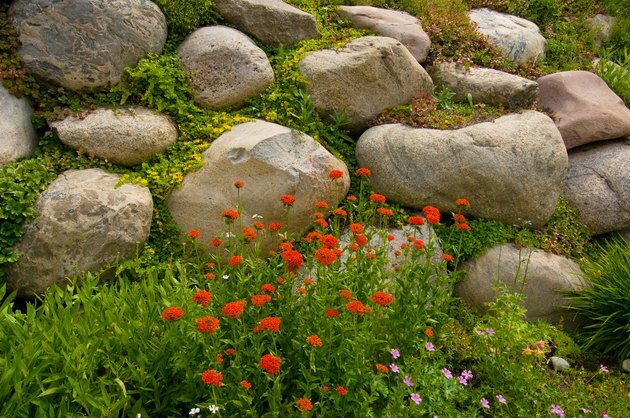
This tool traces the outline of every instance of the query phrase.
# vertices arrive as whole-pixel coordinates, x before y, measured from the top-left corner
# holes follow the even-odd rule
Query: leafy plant
[[[626,106],[630,106],[630,54],[629,49],[624,48],[623,53],[616,53],[610,50],[600,51],[600,59],[597,66],[597,73],[606,83],[624,102]],[[614,59],[613,56],[622,57],[618,60]]]
[[[173,53],[184,38],[187,35],[199,27],[212,25],[218,23],[220,18],[211,0],[154,0],[154,2],[161,10],[165,16],[168,27],[168,36],[165,47],[165,54]]]
[[[439,92],[434,91],[431,96],[437,101],[437,105],[442,109],[448,110],[452,110],[453,108],[452,100],[455,95],[455,93],[449,90],[447,87],[443,87]]]

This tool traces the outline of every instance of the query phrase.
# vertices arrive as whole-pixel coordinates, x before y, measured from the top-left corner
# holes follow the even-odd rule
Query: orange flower
[[[275,292],[276,289],[274,285],[267,283],[266,283],[261,286],[261,290],[264,292],[272,293]]]
[[[244,182],[240,181],[234,181],[233,185],[238,189],[243,188],[244,186]]]
[[[316,212],[315,212],[313,216],[314,216],[314,218],[320,219],[325,217],[324,213],[318,211]]]
[[[423,218],[419,216],[411,216],[409,219],[409,223],[412,225],[424,225],[424,223],[425,223]]]
[[[391,234],[388,234],[387,237],[388,241],[392,241],[395,240],[395,236]]]
[[[361,234],[364,230],[364,226],[361,224],[355,223],[351,223],[350,226],[350,230],[352,234]]]
[[[257,236],[256,231],[252,228],[246,227],[242,229],[242,232],[246,240],[249,242],[253,241],[256,237]]]
[[[349,195],[347,198],[348,201],[352,201],[353,202],[357,200],[356,196],[353,195]]]
[[[328,392],[329,390],[329,386],[326,385],[322,387],[322,388],[324,392]]]
[[[336,248],[338,244],[338,240],[335,236],[330,234],[325,234],[327,235],[320,235],[319,239],[322,245],[327,248]]]
[[[470,203],[467,199],[463,198],[459,198],[461,199],[457,199],[455,202],[457,206],[465,206],[470,207]]]
[[[254,328],[253,333],[257,333],[264,330],[274,332],[280,332],[279,328],[281,323],[281,319],[274,317],[266,317],[261,320],[258,326]]]
[[[161,316],[163,320],[173,320],[175,321],[180,319],[180,317],[184,315],[184,310],[178,307],[167,307],[167,308],[163,310]]]
[[[270,223],[269,226],[268,226],[271,231],[277,231],[281,228],[281,224],[279,223]]]
[[[420,239],[416,239],[414,242],[414,248],[417,250],[422,250],[424,247],[424,241]]]
[[[306,295],[307,293],[307,292],[306,288],[302,287],[299,287],[298,290],[302,295]]]
[[[328,206],[327,202],[323,201],[319,201],[314,205],[318,208],[328,208]]]
[[[213,280],[217,277],[212,273],[208,272],[209,273],[205,273],[205,277],[211,280]]]
[[[252,296],[251,301],[253,304],[260,307],[263,306],[271,301],[271,297],[270,296],[265,294],[260,294],[262,295],[256,295]]]
[[[425,331],[425,333],[429,338],[434,336],[434,333],[432,329],[431,328],[427,328]]]
[[[344,298],[350,300],[352,299],[352,294],[349,290],[343,289],[345,290],[341,290],[339,295],[340,295],[341,298]]]
[[[301,398],[297,400],[297,401],[299,408],[302,411],[309,411],[313,409],[313,408],[312,404],[310,400],[306,398]]]
[[[465,223],[461,223],[457,225],[457,228],[464,230],[469,230],[471,229],[469,225]]]
[[[221,216],[225,218],[226,223],[231,223],[235,220],[239,218],[239,214],[236,210],[230,209],[223,211],[221,215]]]
[[[346,304],[346,306],[349,312],[353,315],[362,317],[365,313],[369,313],[373,311],[369,308],[364,306],[360,301],[356,300],[352,300]]]
[[[284,279],[281,277],[280,276],[277,280],[278,285],[279,284],[283,284],[284,283]]]
[[[235,255],[230,258],[228,264],[231,266],[238,266],[241,262],[243,258],[242,256]]]
[[[465,221],[466,220],[464,215],[460,214],[453,214],[453,218],[455,222],[460,223],[464,223]]]
[[[316,224],[323,228],[324,228],[328,227],[328,222],[323,219],[317,219],[313,222]]]
[[[199,237],[200,231],[198,230],[191,230],[189,231],[188,232],[188,236],[192,238],[193,239],[197,239]]]
[[[358,251],[359,249],[359,248],[358,244],[354,243],[348,245],[348,248],[350,248],[350,250],[354,251]]]
[[[310,278],[308,278],[304,280],[303,283],[306,286],[312,285],[313,284],[313,280]]]
[[[366,168],[359,168],[355,171],[355,175],[356,174],[364,177],[369,176],[372,174],[370,170]]]
[[[241,387],[247,390],[252,388],[252,384],[246,380],[244,380],[240,382]]]
[[[359,245],[363,247],[364,247],[367,245],[368,241],[367,237],[365,235],[359,234],[360,235],[355,235],[355,242]]]
[[[210,303],[212,298],[212,294],[209,292],[205,290],[198,290],[193,294],[192,298],[193,302],[197,303],[204,307],[205,307]]]
[[[282,203],[287,206],[291,206],[296,200],[296,199],[293,195],[287,194],[286,194],[282,196],[281,197],[280,199]]]
[[[317,346],[321,347],[323,344],[320,338],[316,335],[312,335],[306,338],[307,343],[313,346]]]
[[[211,242],[213,246],[217,247],[221,245],[222,244],[222,240],[217,237],[214,237]]]
[[[423,213],[429,223],[434,224],[438,224],[440,221],[440,213],[438,209],[432,206],[427,206],[423,208]]]
[[[331,170],[329,174],[329,178],[333,180],[339,179],[339,178],[343,177],[343,172],[340,170]]]
[[[339,316],[339,311],[336,309],[331,308],[327,308],[326,313],[327,313],[327,317],[331,318],[335,318]]]
[[[332,211],[333,214],[338,215],[344,217],[348,216],[347,215],[347,213],[344,209],[340,208],[338,208]]]
[[[453,260],[453,256],[447,253],[444,253],[441,257],[442,259],[447,261],[451,261]]]
[[[265,228],[265,225],[262,223],[258,221],[257,221],[253,223],[254,228],[258,229],[256,230],[261,230]]]
[[[303,258],[301,254],[294,250],[288,250],[281,253],[281,256],[287,265],[288,270],[292,272],[298,269],[302,266],[303,262]]]
[[[337,386],[336,390],[337,392],[338,393],[343,396],[346,396],[348,392],[347,391],[346,389],[341,386]]]
[[[225,350],[225,354],[228,356],[231,356],[236,354],[236,350],[232,348],[229,348]]]
[[[217,370],[211,369],[213,370],[205,370],[202,375],[202,381],[208,385],[222,386],[223,375],[219,372],[215,371]]]
[[[375,260],[377,257],[375,253],[371,252],[370,252],[365,255],[366,259],[368,259]]]
[[[393,211],[389,209],[381,208],[379,208],[375,211],[380,214],[384,216],[393,216]]]
[[[379,292],[374,293],[374,294],[371,299],[373,301],[379,305],[385,307],[394,301],[393,297],[389,294],[388,293],[379,291]]]
[[[282,360],[282,359],[271,354],[266,354],[261,357],[259,362],[259,366],[266,372],[271,375],[278,374]]]
[[[247,303],[245,300],[238,300],[240,301],[231,302],[227,303],[222,309],[222,313],[227,316],[231,318],[236,318],[240,316],[243,310]]]
[[[223,363],[223,355],[220,353],[216,355],[216,359],[219,364]]]
[[[383,195],[375,193],[374,193],[370,195],[370,201],[374,202],[375,203],[380,203],[384,204],[386,201],[386,197]]]
[[[406,243],[402,243],[401,245],[401,249],[405,249],[407,248],[407,244]]]
[[[337,254],[332,250],[328,248],[324,247],[317,250],[314,254],[314,256],[320,264],[326,266],[331,264],[337,260]]]
[[[388,367],[385,365],[379,363],[379,364],[376,365],[376,369],[381,372],[386,373],[390,372],[389,371]]]

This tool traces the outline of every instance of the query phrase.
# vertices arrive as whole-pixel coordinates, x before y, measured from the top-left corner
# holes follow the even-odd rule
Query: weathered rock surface
[[[216,7],[225,20],[240,30],[253,36],[269,46],[277,47],[281,45],[289,45],[305,39],[312,39],[320,37],[316,22],[313,16],[280,0],[212,0]]]
[[[213,26],[198,29],[186,38],[179,48],[178,55],[185,70],[191,74],[190,82],[194,92],[194,98],[198,105],[205,108],[218,109],[228,107],[237,108],[243,105],[246,100],[259,94],[267,88],[274,80],[274,74],[270,62],[262,49],[258,48],[247,36],[237,30],[222,26]]]
[[[116,188],[120,176],[97,169],[71,170],[61,174],[37,199],[35,207],[39,215],[27,228],[26,234],[15,248],[22,257],[13,267],[7,278],[7,286],[10,291],[17,290],[22,297],[42,294],[47,288],[56,283],[62,285],[66,283],[66,278],[85,272],[97,271],[118,259],[126,259],[136,256],[138,248],[145,242],[149,235],[152,213],[152,198],[149,189],[136,185],[126,184]]]
[[[112,85],[119,83],[125,67],[132,67],[149,52],[159,54],[162,50],[167,34],[166,20],[159,8],[149,0],[15,0],[9,11],[10,21],[18,31],[21,44],[19,52],[26,66],[39,78],[71,90]]]
[[[387,107],[406,104],[421,92],[430,93],[432,90],[432,82],[429,76],[407,49],[399,42],[391,38],[370,36],[357,39],[339,50],[320,50],[307,55],[299,64],[300,71],[308,83],[307,90],[317,110],[324,115],[330,115],[336,112],[343,112],[350,123],[347,128],[354,133],[359,133],[367,127],[368,121],[374,118]]]
[[[141,108],[114,111],[101,108],[78,116],[72,116],[60,121],[51,122],[49,125],[62,142],[70,147],[117,164],[127,166],[133,166],[150,159],[176,141],[178,136],[177,129],[169,117],[154,113],[151,109]]]
[[[568,369],[571,367],[569,363],[564,359],[560,357],[554,356],[553,355],[550,359],[552,366],[555,371],[563,371]]]
[[[537,24],[522,18],[490,10],[485,8],[474,9],[469,12],[469,16],[471,21],[477,24],[477,31],[486,36],[491,44],[492,44],[508,58],[516,64],[525,64],[544,59],[546,48],[546,40],[541,34]]]
[[[357,143],[356,154],[359,165],[372,170],[371,183],[375,190],[393,201],[409,207],[421,208],[433,204],[442,210],[456,212],[455,200],[465,196],[473,205],[465,211],[468,215],[515,224],[530,221],[535,228],[544,225],[554,211],[557,201],[563,190],[563,182],[567,169],[567,155],[561,136],[550,118],[540,112],[526,111],[519,114],[511,114],[497,119],[491,123],[483,123],[452,131],[413,128],[400,124],[384,125],[371,128],[362,135]]]
[[[200,231],[198,242],[209,247],[213,237],[222,236],[225,241],[226,224],[221,214],[224,210],[236,208],[237,194],[233,181],[242,181],[246,184],[240,192],[241,216],[243,226],[249,227],[258,220],[266,224],[280,223],[285,227],[279,232],[284,232],[287,224],[286,210],[279,198],[285,194],[291,194],[297,199],[290,209],[289,232],[295,236],[302,234],[311,228],[315,202],[326,201],[331,209],[337,207],[349,189],[349,175],[345,165],[309,136],[283,126],[259,120],[234,126],[231,131],[216,139],[204,154],[203,161],[206,165],[197,171],[186,176],[181,189],[175,190],[167,199],[167,204],[174,219],[184,231],[195,229]],[[278,236],[261,233],[259,243],[264,254],[278,244]],[[343,177],[333,181],[328,176],[332,169],[343,171]],[[262,219],[254,219],[252,215],[260,215]]]
[[[622,364],[622,369],[627,372],[630,372],[630,359],[625,359]]]
[[[567,71],[544,76],[538,79],[539,87],[539,104],[553,112],[555,122],[568,149],[592,142],[608,139],[624,137],[630,135],[630,109],[626,108],[623,102],[606,84],[601,78],[594,74],[586,71]]]
[[[538,83],[512,74],[492,69],[471,67],[467,69],[465,65],[452,62],[442,62],[430,68],[429,72],[435,84],[443,85],[455,93],[454,100],[465,100],[470,92],[474,103],[485,103],[494,105],[513,106],[524,105],[535,99],[538,93]]]
[[[630,228],[630,144],[622,141],[614,141],[580,148],[569,153],[569,167],[566,179],[564,192],[567,196],[572,206],[578,210],[581,221],[589,227],[593,234],[600,234],[615,231],[620,231]]]
[[[465,263],[461,266],[467,273],[466,278],[455,286],[455,294],[460,297],[476,310],[484,312],[486,308],[484,304],[494,300],[498,294],[491,288],[499,281],[503,282],[511,291],[520,291],[525,295],[524,305],[527,310],[526,317],[532,321],[541,320],[556,323],[564,319],[567,325],[575,325],[575,315],[564,308],[569,304],[569,300],[560,292],[577,290],[586,284],[581,277],[582,272],[577,264],[568,258],[548,253],[541,250],[528,248],[517,248],[512,244],[505,244],[494,247],[478,258]],[[527,273],[524,284],[518,282],[517,277],[522,278]]]
[[[17,159],[30,156],[34,151],[37,146],[38,140],[37,135],[31,121],[33,110],[26,98],[18,98],[14,96],[4,88],[0,78],[0,168]]]
[[[429,51],[431,43],[428,35],[424,32],[420,20],[406,12],[367,6],[345,6],[341,5],[337,11],[338,15],[350,21],[355,28],[369,30],[379,35],[393,38],[401,42],[411,53],[420,64],[425,61]]]
[[[600,48],[602,44],[609,39],[612,33],[612,29],[617,22],[617,17],[600,14],[597,14],[596,16],[586,19],[586,22],[593,34],[594,39],[593,40],[596,46]]]

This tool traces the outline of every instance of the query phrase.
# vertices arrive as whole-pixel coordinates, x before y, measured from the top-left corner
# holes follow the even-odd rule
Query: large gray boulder
[[[469,12],[469,19],[476,24],[476,30],[487,37],[488,41],[495,46],[498,50],[515,64],[520,65],[531,63],[536,61],[544,59],[546,48],[546,39],[542,36],[538,27],[535,23],[519,17],[498,12],[484,8],[479,9],[474,9]]]
[[[227,107],[237,108],[243,105],[246,100],[259,94],[267,88],[274,80],[274,74],[270,63],[263,50],[257,47],[252,40],[242,33],[234,29],[222,26],[213,26],[198,29],[188,36],[178,49],[178,55],[185,70],[191,74],[190,82],[194,92],[194,98],[197,104],[204,108],[219,109]]]
[[[147,108],[134,108],[114,111],[110,109],[99,108],[93,111],[86,112],[78,116],[72,116],[60,121],[50,122],[49,125],[62,142],[74,149],[120,165],[131,166],[139,164],[150,159],[176,141],[178,136],[177,129],[168,116],[158,114]]]
[[[212,0],[216,7],[223,18],[233,26],[253,36],[269,46],[276,47],[283,45],[287,46],[305,39],[312,39],[321,37],[315,19],[312,15],[294,7],[280,0]]]
[[[504,72],[487,68],[468,67],[462,64],[451,62],[440,62],[430,68],[429,72],[435,84],[442,85],[455,93],[454,100],[464,100],[470,94],[475,103],[485,103],[497,106],[514,106],[525,105],[535,99],[538,93],[538,84],[534,81]]]
[[[9,11],[10,21],[18,31],[21,45],[19,53],[26,67],[42,80],[54,83],[71,90],[114,85],[119,82],[125,67],[132,67],[149,52],[159,54],[162,50],[167,34],[166,20],[159,8],[149,0],[15,0]]]
[[[574,150],[569,153],[569,167],[566,179],[564,192],[567,196],[572,206],[577,209],[582,222],[587,225],[593,234],[600,234],[615,231],[622,231],[630,228],[630,143],[621,141],[614,141]]]
[[[349,121],[348,129],[355,134],[367,128],[368,122],[388,107],[406,104],[420,93],[431,93],[433,84],[429,76],[407,49],[398,41],[392,38],[368,36],[357,39],[338,50],[321,50],[309,54],[299,62],[299,70],[308,83],[307,90],[317,110],[324,115],[331,115],[336,112],[343,112]]]
[[[567,71],[544,76],[538,79],[539,87],[539,105],[553,112],[553,117],[558,128],[568,149],[596,141],[630,136],[630,110],[625,106],[623,101],[613,92],[601,78],[594,74],[586,71]]]
[[[17,98],[10,93],[4,88],[0,78],[0,168],[17,159],[30,156],[34,151],[37,146],[38,138],[31,121],[33,110],[26,98]]]
[[[468,215],[497,220],[511,224],[531,223],[535,228],[544,225],[554,211],[557,201],[563,190],[563,182],[567,168],[567,154],[561,137],[552,120],[544,114],[532,110],[501,117],[490,123],[483,123],[452,131],[416,128],[400,124],[383,125],[371,128],[362,135],[357,143],[356,154],[359,165],[372,170],[371,183],[375,190],[393,201],[409,207],[421,208],[427,205],[434,205],[443,210],[456,212],[455,200],[465,196],[473,205],[465,210]]]
[[[406,12],[367,6],[345,6],[341,5],[337,11],[338,15],[350,21],[352,25],[356,28],[369,30],[379,35],[393,38],[399,41],[409,50],[419,63],[425,62],[431,44],[429,36],[424,32],[420,20]]]
[[[612,33],[613,28],[617,22],[617,17],[600,14],[594,16],[586,19],[586,23],[593,35],[593,39],[594,43],[597,47],[601,47],[603,43],[607,41],[610,37]]]
[[[573,328],[577,323],[574,315],[564,308],[570,304],[563,292],[577,290],[585,285],[581,270],[577,264],[568,258],[531,248],[518,248],[512,244],[504,244],[492,248],[480,257],[462,264],[462,269],[467,272],[466,278],[455,286],[455,294],[478,312],[486,312],[486,303],[496,300],[497,292],[492,288],[497,284],[505,285],[510,291],[523,293],[525,297],[526,318],[531,321],[543,320],[553,323],[563,322]]]
[[[147,239],[149,234],[152,214],[152,198],[149,189],[137,185],[127,184],[116,187],[121,176],[96,169],[66,171],[56,178],[37,199],[35,205],[38,215],[32,223],[27,225],[26,233],[15,248],[22,258],[12,267],[7,278],[7,286],[10,291],[17,290],[20,295],[28,297],[41,294],[53,284],[66,284],[66,278],[86,272],[96,272],[114,261],[133,258]]]
[[[304,233],[313,226],[313,216],[316,201],[326,201],[329,208],[335,208],[347,193],[350,183],[348,171],[344,163],[336,158],[312,138],[305,134],[277,124],[258,120],[235,126],[228,132],[216,139],[203,155],[204,167],[186,176],[181,188],[173,191],[166,201],[173,218],[184,232],[194,229],[200,231],[198,242],[208,247],[213,237],[221,236],[226,242],[225,234],[229,229],[221,215],[226,209],[237,209],[237,190],[233,184],[236,180],[244,182],[244,186],[240,191],[241,219],[238,223],[250,228],[256,220],[268,225],[272,223],[281,223],[283,227],[280,232],[288,232],[295,237]],[[258,243],[264,254],[279,243],[276,233],[259,233]],[[292,206],[287,217],[287,211],[280,199],[285,194],[293,195],[297,200]],[[341,170],[343,177],[334,181],[329,178],[330,170]]]

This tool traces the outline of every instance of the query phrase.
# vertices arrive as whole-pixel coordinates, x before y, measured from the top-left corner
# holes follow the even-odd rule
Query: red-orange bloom
[[[252,388],[252,384],[246,380],[244,380],[240,382],[240,386],[245,389],[247,390]]]
[[[261,357],[259,362],[259,366],[266,372],[272,375],[279,373],[280,365],[281,365],[282,359],[271,354],[266,354]]]
[[[354,251],[358,251],[359,249],[359,245],[356,243],[352,243],[348,245],[348,248],[350,248],[350,250]]]
[[[208,272],[209,273],[205,273],[205,277],[211,280],[213,280],[217,277],[212,273]]]
[[[325,234],[327,235],[320,235],[319,239],[322,245],[327,248],[336,248],[338,244],[338,240],[334,235],[330,234]]]
[[[287,265],[288,270],[292,272],[298,269],[302,266],[303,262],[303,258],[301,254],[294,250],[288,250],[281,253],[281,256]]]
[[[321,347],[323,344],[320,338],[316,335],[312,335],[306,338],[307,343],[313,346],[316,346]]]
[[[242,256],[235,255],[230,258],[228,264],[231,266],[238,266],[241,262],[243,258]]]
[[[293,195],[287,194],[286,194],[282,196],[281,197],[280,199],[283,204],[289,206],[293,204],[296,200],[296,199]]]
[[[388,234],[387,237],[388,241],[392,241],[395,240],[395,236],[391,234]]]
[[[453,260],[453,256],[447,253],[444,253],[441,257],[442,259],[447,261],[451,261]]]
[[[336,390],[337,392],[338,393],[343,396],[346,396],[348,392],[347,391],[346,389],[341,386],[337,386]]]
[[[232,348],[229,348],[225,350],[225,354],[228,356],[231,356],[236,354],[236,350]]]
[[[434,333],[432,329],[431,328],[427,328],[425,331],[425,333],[427,336],[428,337],[433,337],[434,335]]]
[[[163,320],[175,320],[175,321],[180,319],[180,317],[184,315],[184,310],[178,307],[167,307],[167,308],[163,310],[161,316]]]
[[[423,208],[423,213],[429,223],[434,224],[438,224],[440,221],[440,213],[438,209],[432,206],[427,206]]]
[[[279,223],[270,223],[268,227],[269,227],[269,229],[273,231],[277,231],[281,228],[281,224]]]
[[[409,219],[409,223],[412,225],[424,225],[424,223],[425,223],[423,218],[419,216],[411,216]]]
[[[466,220],[465,216],[461,214],[453,214],[453,218],[455,222],[460,223],[464,223]]]
[[[338,208],[332,211],[333,214],[338,215],[344,217],[348,216],[347,215],[347,213],[344,209],[340,208]]]
[[[386,373],[390,372],[389,371],[388,367],[385,365],[379,363],[379,364],[376,365],[376,369],[381,372]]]
[[[314,205],[318,208],[328,208],[328,206],[327,202],[323,201],[319,201]]]
[[[470,207],[470,203],[467,199],[463,198],[462,198],[455,200],[456,205],[461,206],[465,206]]]
[[[310,278],[308,278],[304,280],[303,283],[306,286],[312,285],[314,283],[312,279]]]
[[[327,313],[327,317],[331,318],[335,318],[339,316],[339,311],[336,309],[331,308],[327,308],[326,313]]]
[[[233,185],[238,189],[243,188],[244,186],[244,182],[240,181],[234,181]]]
[[[219,364],[223,363],[223,355],[220,353],[216,355],[216,359]]]
[[[315,212],[313,216],[315,217],[313,218],[317,218],[320,219],[325,217],[324,213],[318,211],[316,212]]]
[[[325,228],[329,225],[326,220],[322,219],[317,219],[313,221],[315,222],[314,223],[318,225],[323,228]]]
[[[193,239],[197,239],[199,237],[200,231],[198,230],[191,230],[189,231],[188,232],[188,236],[192,238]]]
[[[239,218],[239,214],[236,210],[230,209],[229,209],[222,212],[221,216],[225,218],[226,223],[231,223],[235,220]]]
[[[376,254],[372,252],[367,252],[369,253],[365,254],[366,259],[370,259],[373,260],[377,258]]]
[[[243,235],[245,239],[249,242],[253,241],[256,237],[257,236],[256,232],[253,228],[245,227],[242,230]]]
[[[261,222],[257,221],[253,223],[254,228],[258,229],[256,230],[261,230],[265,228],[265,225]]]
[[[258,326],[254,328],[253,333],[258,333],[259,331],[263,331],[280,332],[279,328],[281,323],[281,319],[274,317],[266,317],[261,320]]]
[[[261,290],[264,292],[272,293],[275,292],[276,289],[274,285],[267,283],[266,283],[261,286]]]
[[[219,372],[215,371],[217,370],[211,369],[213,370],[205,370],[202,375],[202,381],[208,385],[222,386],[223,375]]]
[[[379,291],[379,292],[374,293],[374,294],[371,299],[373,301],[379,305],[385,307],[394,301],[393,297],[389,294],[388,293]]]
[[[471,229],[469,225],[465,223],[461,223],[457,225],[457,228],[464,230],[469,230]]]
[[[357,200],[356,196],[353,195],[349,195],[347,198],[348,201],[352,201],[353,202]]]
[[[222,240],[217,237],[214,237],[211,242],[213,246],[217,247],[221,245],[222,244]]]
[[[301,398],[297,400],[297,401],[299,408],[302,411],[309,411],[313,409],[313,408],[312,404],[310,400],[306,398]]]
[[[346,306],[349,312],[353,315],[363,317],[364,313],[368,313],[372,312],[371,308],[369,308],[363,305],[360,301],[356,300],[352,300],[346,304]]]
[[[370,201],[374,202],[375,203],[383,203],[383,205],[386,201],[386,197],[383,195],[375,193],[374,193],[370,195]]]
[[[369,176],[372,174],[370,170],[366,168],[359,168],[355,171],[355,175],[356,174],[364,177]]]
[[[424,241],[419,239],[416,239],[414,242],[414,248],[417,250],[422,250],[424,247]]]
[[[360,234],[364,231],[364,227],[362,224],[352,223],[350,225],[350,230],[352,234]]]
[[[355,235],[355,242],[359,245],[363,247],[364,247],[368,244],[368,240],[366,236],[361,234],[357,234],[359,235]]]
[[[389,209],[383,208],[378,208],[377,211],[380,215],[387,216],[393,216],[393,211]]]
[[[245,300],[238,300],[240,301],[231,302],[227,303],[222,309],[222,313],[227,316],[231,318],[236,318],[240,316],[243,310],[247,303]]]
[[[280,276],[277,280],[278,285],[279,284],[283,284],[284,283],[284,279],[281,277]]]
[[[352,294],[349,290],[345,289],[343,290],[341,290],[339,295],[340,295],[341,298],[345,298],[349,300],[353,299],[352,298]]]
[[[343,172],[340,170],[331,170],[329,174],[329,178],[333,179],[333,180],[341,178],[343,176]]]
[[[271,301],[271,297],[270,296],[265,294],[260,294],[262,295],[256,295],[252,296],[251,301],[254,305],[259,306],[263,306]]]
[[[192,298],[193,302],[197,303],[204,307],[205,307],[210,303],[212,298],[212,294],[209,292],[205,290],[198,290],[193,294]]]

